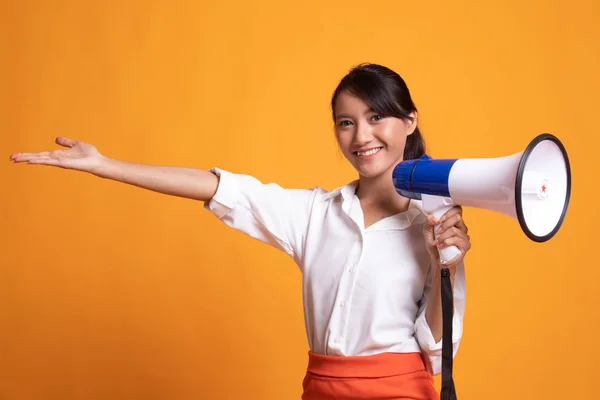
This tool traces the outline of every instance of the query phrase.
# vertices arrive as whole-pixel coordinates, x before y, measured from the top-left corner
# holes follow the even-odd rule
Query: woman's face
[[[343,154],[354,167],[362,178],[374,178],[391,171],[402,160],[407,136],[412,134],[417,125],[415,112],[411,114],[412,121],[391,117],[384,117],[371,109],[367,103],[347,91],[342,91],[336,99],[334,112],[335,118],[335,132],[338,143]]]

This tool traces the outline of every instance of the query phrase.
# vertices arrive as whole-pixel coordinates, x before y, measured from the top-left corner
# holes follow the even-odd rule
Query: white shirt
[[[265,185],[252,176],[231,173],[214,167],[211,171],[220,176],[219,186],[213,198],[204,205],[226,224],[287,253],[301,269],[303,280],[303,302],[306,332],[311,351],[322,354],[343,356],[370,355],[385,352],[422,352],[428,372],[435,374],[441,373],[441,341],[435,342],[425,316],[428,294],[431,287],[430,258],[426,249],[422,230],[426,219],[419,201],[412,200],[407,211],[381,220],[365,229],[364,218],[359,199],[355,194],[356,181],[329,192],[319,188],[305,189],[286,189],[272,183]],[[457,266],[454,281],[453,351],[455,355],[461,338],[465,305],[465,283],[464,264]]]

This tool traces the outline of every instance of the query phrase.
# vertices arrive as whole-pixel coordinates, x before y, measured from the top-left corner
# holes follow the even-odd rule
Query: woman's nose
[[[367,124],[361,123],[363,124],[357,124],[357,127],[354,139],[356,145],[360,145],[368,143],[373,140],[373,136],[372,127]]]

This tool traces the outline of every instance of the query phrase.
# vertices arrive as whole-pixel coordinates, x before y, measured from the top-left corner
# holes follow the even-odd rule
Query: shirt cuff
[[[237,190],[239,185],[236,186],[234,174],[218,168],[210,168],[209,172],[213,173],[219,177],[219,182],[215,193],[212,198],[204,203],[204,207],[213,213],[216,217],[220,219],[222,218],[235,208],[235,206],[238,202]]]
[[[427,370],[434,375],[441,374],[442,345],[443,341],[441,338],[437,343],[434,338],[430,327],[427,321],[426,316],[427,306],[425,306],[421,314],[417,319],[415,323],[415,331],[417,340],[427,359]],[[453,335],[452,333],[453,353],[453,358],[457,351],[460,340],[462,336],[463,324],[463,318],[456,312],[454,312],[452,323]]]

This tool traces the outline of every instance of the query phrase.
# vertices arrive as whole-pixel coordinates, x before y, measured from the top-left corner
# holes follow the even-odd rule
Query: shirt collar
[[[401,230],[408,229],[411,225],[420,223],[425,221],[425,215],[423,211],[421,202],[417,200],[411,199],[408,209],[405,211],[381,220],[367,228],[367,231],[378,231]]]
[[[414,223],[418,223],[421,216],[424,218],[425,214],[422,207],[422,201],[411,199],[408,209],[404,212],[385,218],[367,228],[368,231],[393,230],[402,230],[408,228]],[[358,182],[358,179],[340,187],[339,187],[323,195],[322,200],[324,203],[341,195],[342,199],[342,208],[348,216],[350,207],[353,203]],[[361,207],[359,203],[353,206]],[[363,226],[362,220],[359,226]],[[362,218],[362,211],[359,216]]]
[[[340,195],[341,194],[344,202],[352,199],[355,194],[357,185],[359,180],[355,180],[341,187],[339,187],[325,194],[322,198],[322,202],[328,201]]]

